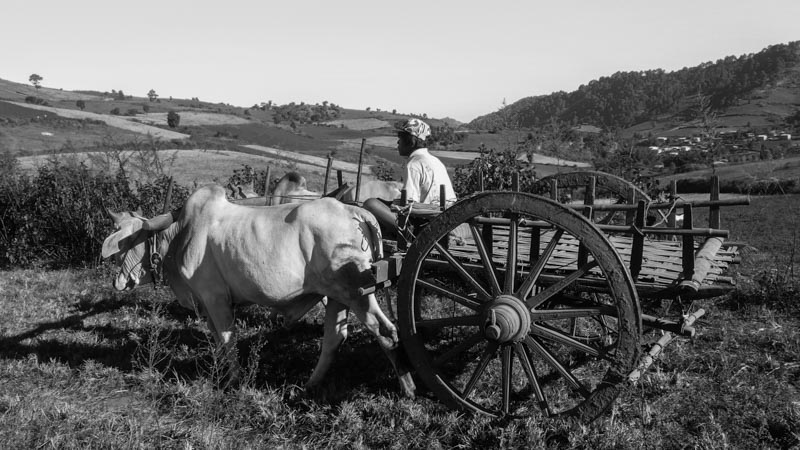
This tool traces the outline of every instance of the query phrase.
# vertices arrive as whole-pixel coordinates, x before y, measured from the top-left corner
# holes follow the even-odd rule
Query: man
[[[397,151],[402,156],[408,158],[405,168],[404,185],[408,201],[438,205],[440,204],[440,186],[445,185],[446,202],[448,206],[457,200],[452,184],[444,164],[437,158],[429,153],[426,144],[426,139],[431,135],[431,130],[428,124],[416,118],[412,118],[404,122],[398,129]],[[375,215],[381,224],[385,234],[393,235],[396,228],[396,216],[389,207],[390,203],[374,198],[367,199],[363,206]]]

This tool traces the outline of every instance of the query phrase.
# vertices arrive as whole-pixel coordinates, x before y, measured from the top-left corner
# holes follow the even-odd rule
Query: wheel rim
[[[542,195],[550,190],[550,180],[556,180],[559,191],[563,188],[571,190],[586,187],[589,183],[591,178],[595,179],[598,198],[605,197],[616,197],[617,202],[625,204],[636,204],[640,199],[650,204],[652,200],[646,192],[634,184],[620,177],[603,172],[595,171],[580,171],[578,172],[567,172],[550,175],[539,180],[534,184],[534,192]],[[614,223],[620,216],[617,212],[611,211],[604,214],[597,214],[593,222],[604,224]],[[662,221],[666,218],[662,211],[656,210],[658,220]]]
[[[485,192],[459,202],[429,223],[415,240],[405,258],[398,289],[398,305],[401,339],[418,374],[441,401],[450,405],[495,416],[524,416],[543,411],[546,415],[575,414],[589,420],[603,412],[616,398],[620,385],[637,361],[641,326],[638,300],[629,274],[613,246],[587,219],[550,199],[517,192]],[[469,228],[474,247],[468,252],[454,241],[449,246],[443,241],[463,223]],[[535,229],[540,238],[538,263],[531,263],[524,246],[530,244]],[[573,249],[582,241],[587,257],[567,265],[570,245]],[[485,245],[487,229],[493,229],[492,245]],[[508,221],[507,225],[490,225],[487,221]],[[532,224],[550,224],[548,229],[533,228]]]

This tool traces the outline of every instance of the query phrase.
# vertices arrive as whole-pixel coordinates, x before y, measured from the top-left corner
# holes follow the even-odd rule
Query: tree
[[[121,90],[120,89],[117,93],[117,97],[115,97],[119,100],[125,100],[126,97],[125,96],[124,92]]]
[[[85,104],[84,100],[77,100],[76,102],[76,106],[82,111],[84,110],[86,105]]]
[[[180,120],[180,115],[177,113],[173,111],[169,111],[168,115],[167,116],[167,122],[169,127],[171,128],[175,128],[179,126]]]
[[[154,102],[158,97],[158,95],[153,88],[148,93],[147,95],[149,99],[150,102]]]
[[[38,89],[42,86],[40,84],[43,79],[44,78],[39,75],[34,73],[35,74],[30,75],[29,80],[34,86],[37,90]]]

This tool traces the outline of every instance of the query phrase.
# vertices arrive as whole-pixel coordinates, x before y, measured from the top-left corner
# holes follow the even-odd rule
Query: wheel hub
[[[483,328],[486,338],[503,343],[520,341],[527,335],[530,329],[530,314],[523,302],[511,295],[504,294],[497,297],[487,309],[484,314],[485,318]]]

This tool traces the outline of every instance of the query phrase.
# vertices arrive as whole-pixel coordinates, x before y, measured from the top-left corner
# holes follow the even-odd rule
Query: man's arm
[[[419,166],[410,162],[407,165],[406,170],[405,183],[403,187],[406,191],[407,200],[415,202],[420,202],[421,193],[420,192],[421,172]]]

